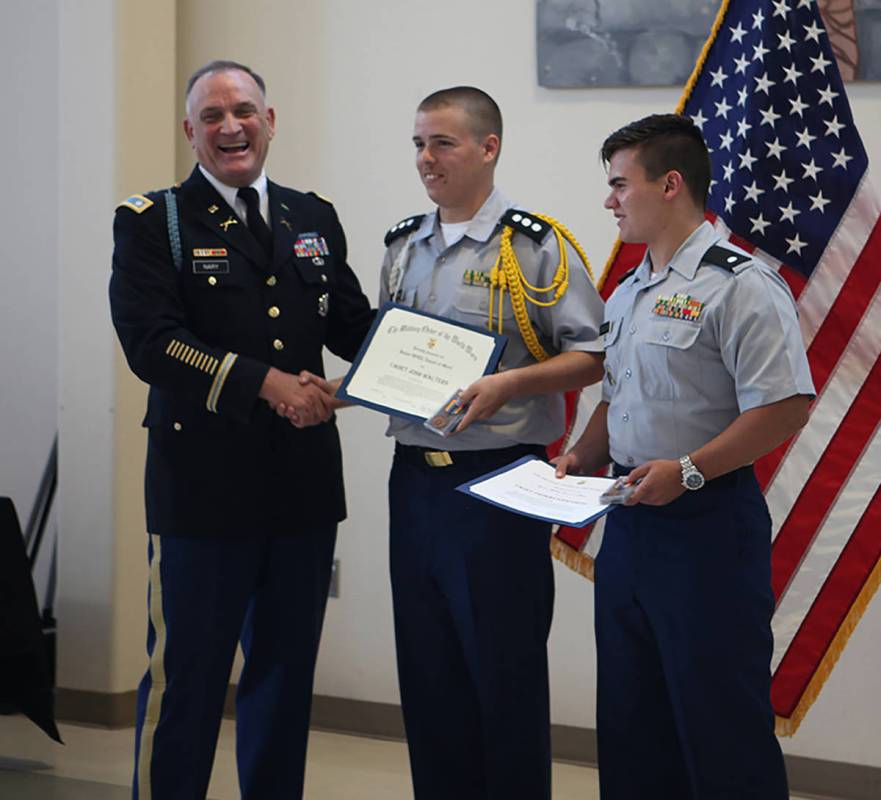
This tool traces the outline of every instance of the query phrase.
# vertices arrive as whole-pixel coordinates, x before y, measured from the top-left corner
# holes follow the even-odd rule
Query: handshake
[[[301,428],[327,421],[335,410],[343,406],[344,402],[336,399],[335,393],[341,383],[341,379],[330,381],[304,370],[297,375],[270,367],[262,385],[259,395],[280,416],[289,420],[292,425]]]

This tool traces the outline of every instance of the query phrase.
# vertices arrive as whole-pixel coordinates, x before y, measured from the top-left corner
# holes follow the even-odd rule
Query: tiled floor
[[[0,717],[0,798],[19,800],[126,800],[129,796],[133,731],[128,729],[114,731],[68,725],[59,726],[66,746],[54,744],[35,727],[21,717]],[[313,731],[311,736],[305,795],[308,800],[408,800],[411,796],[406,749],[402,743]],[[211,800],[237,800],[238,794],[234,755],[234,723],[224,721],[209,793]],[[554,763],[554,800],[597,800],[599,796],[596,770],[567,764]]]

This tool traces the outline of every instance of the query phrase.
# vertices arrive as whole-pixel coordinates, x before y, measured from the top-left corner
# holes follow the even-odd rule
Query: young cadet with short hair
[[[418,174],[437,210],[401,221],[387,233],[380,301],[391,300],[464,323],[501,330],[509,339],[497,373],[482,377],[463,392],[470,407],[453,437],[442,439],[419,424],[391,417],[388,433],[397,439],[390,481],[391,567],[399,677],[416,800],[471,800],[551,797],[547,641],[551,621],[554,589],[549,547],[550,525],[496,508],[454,491],[457,485],[530,454],[545,456],[545,448],[565,431],[563,392],[596,382],[602,375],[602,355],[598,335],[604,307],[564,229],[551,219],[514,206],[493,184],[503,131],[497,104],[479,88],[459,87],[433,93],[418,106],[413,137]]]
[[[797,431],[805,423],[814,391],[792,297],[784,280],[766,265],[728,242],[703,218],[710,177],[709,155],[699,129],[686,117],[655,114],[611,133],[601,148],[611,190],[605,204],[617,220],[622,241],[648,244],[643,262],[626,274],[607,304],[604,325],[606,361],[601,401],[576,445],[558,462],[558,473],[591,473],[612,461],[615,474],[638,484],[627,505],[609,513],[596,565],[597,719],[602,800],[665,798],[669,800],[786,800],[787,782],[770,702],[771,616],[775,604],[770,584],[770,517],[751,464]]]

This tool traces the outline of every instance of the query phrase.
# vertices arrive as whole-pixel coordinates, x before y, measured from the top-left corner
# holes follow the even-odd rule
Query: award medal
[[[317,233],[311,233],[300,234],[294,244],[294,249],[296,257],[301,258],[310,258],[314,259],[329,255],[329,249],[324,238]]]
[[[488,288],[491,286],[491,278],[489,273],[476,270],[468,269],[463,272],[463,284],[473,286]]]
[[[677,293],[669,297],[659,296],[653,309],[653,313],[658,316],[684,320],[692,322],[699,322],[704,308],[703,303],[687,294]]]

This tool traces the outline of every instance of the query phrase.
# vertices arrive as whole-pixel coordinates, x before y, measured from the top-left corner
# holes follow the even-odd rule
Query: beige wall
[[[109,221],[115,203],[126,194],[167,184],[189,172],[192,157],[180,131],[182,82],[193,67],[213,57],[233,57],[250,63],[267,78],[279,121],[268,169],[275,180],[332,197],[347,229],[351,261],[369,294],[376,295],[383,231],[398,219],[428,206],[412,166],[411,124],[415,103],[432,89],[461,82],[480,85],[499,99],[507,126],[498,182],[513,199],[565,221],[601,268],[616,230],[601,205],[606,185],[595,153],[607,131],[648,111],[672,109],[680,92],[670,89],[548,91],[535,86],[534,2],[447,0],[442,4],[401,0],[310,0],[242,3],[229,0],[162,0],[148,5],[131,0],[97,0],[75,5],[59,1],[60,58],[59,153],[59,317],[61,345],[62,519],[61,686],[102,691],[134,689],[142,665],[144,580],[141,493],[143,436],[138,427],[143,391],[121,365],[106,311],[106,279],[111,247]],[[342,597],[331,601],[320,660],[317,690],[324,694],[387,702],[397,701],[387,570],[385,480],[391,450],[379,416],[356,408],[341,414],[351,515],[341,529]],[[879,663],[881,652],[881,602],[876,598],[825,690],[796,738],[783,744],[790,753],[881,766]],[[593,727],[595,670],[592,640],[592,586],[558,567],[558,599],[552,642],[553,717],[556,723]],[[857,119],[874,162],[881,163],[881,100],[877,85],[859,85],[849,90]]]
[[[175,145],[180,130],[173,98],[178,83],[176,67],[176,0],[151,0],[150,4],[121,0],[117,5],[114,61],[118,78],[115,87],[116,149],[115,202],[133,194],[172,184],[175,180]],[[115,392],[114,415],[114,539],[116,544],[113,589],[113,691],[125,691],[135,686],[144,671],[145,609],[147,572],[143,482],[146,431],[140,425],[146,402],[146,387],[128,369],[120,347],[116,346],[114,364]],[[145,58],[132,58],[132,52],[150,54]]]

